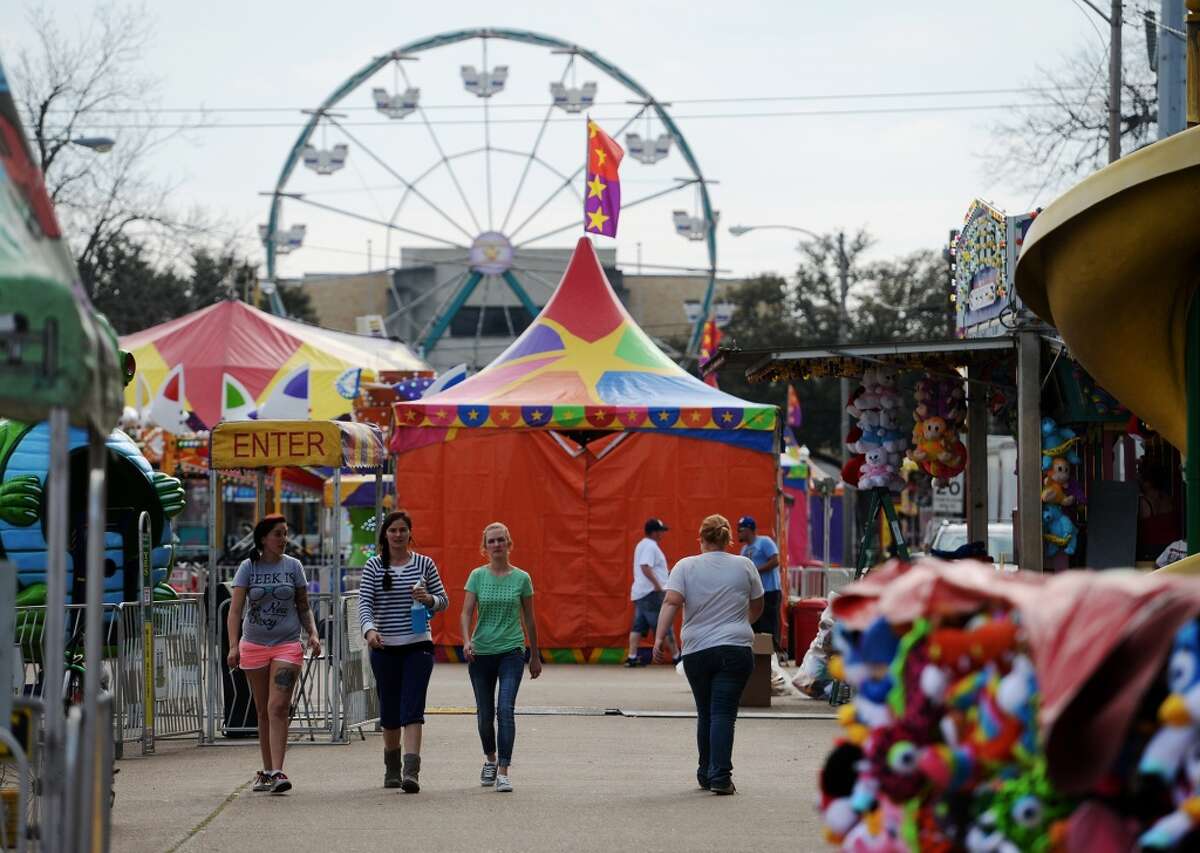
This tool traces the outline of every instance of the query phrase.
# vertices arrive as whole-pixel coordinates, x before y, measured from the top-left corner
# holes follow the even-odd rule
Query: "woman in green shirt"
[[[497,792],[511,792],[513,788],[508,775],[515,735],[515,701],[523,673],[525,640],[528,636],[530,677],[536,679],[542,671],[533,606],[533,588],[529,574],[508,562],[513,542],[507,527],[500,523],[491,523],[483,530],[482,551],[490,563],[474,569],[467,580],[461,618],[464,655],[469,663],[468,670],[476,698],[478,727],[485,759],[480,777],[481,786],[494,786]],[[477,609],[479,618],[472,633],[471,625]]]

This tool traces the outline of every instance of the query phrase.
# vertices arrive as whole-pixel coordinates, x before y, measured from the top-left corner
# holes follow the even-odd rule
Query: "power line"
[[[980,111],[1032,108],[1056,108],[1062,105],[1055,102],[1018,102],[974,105],[947,105],[923,107],[890,107],[832,110],[726,113],[705,113],[674,115],[675,120],[744,119],[798,117],[823,117]],[[304,122],[269,122],[170,124],[94,124],[89,122],[88,127],[95,131],[146,130],[182,130],[300,128]],[[396,126],[393,121],[339,122],[346,127]],[[494,119],[487,124],[540,124],[543,119]],[[482,120],[442,120],[431,124],[468,126],[485,124]],[[560,119],[552,119],[550,123],[578,123],[579,118],[565,117]],[[598,121],[620,121],[620,117],[594,117]],[[419,125],[406,125],[413,128]]]
[[[659,103],[671,105],[689,104],[754,103],[942,97],[954,97],[1007,94],[1042,94],[1059,90],[1053,87],[1017,87],[1009,88],[908,91],[892,92],[787,95],[721,97],[680,99],[660,99]],[[89,114],[184,114],[207,113],[285,113],[312,112],[312,107],[246,106],[219,107],[199,106],[190,108],[174,107],[158,107],[98,108],[89,110]],[[543,109],[547,103],[498,103],[491,106],[495,109]],[[421,105],[423,110],[452,110],[475,111],[477,107],[467,104]],[[376,112],[375,106],[346,106],[338,104],[338,112]],[[594,106],[625,106],[628,101],[595,101]],[[74,111],[50,109],[48,113],[69,113]]]

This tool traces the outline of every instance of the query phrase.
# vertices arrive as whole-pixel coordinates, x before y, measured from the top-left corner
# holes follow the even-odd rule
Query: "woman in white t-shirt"
[[[703,520],[700,531],[701,554],[679,560],[669,577],[665,600],[660,613],[653,658],[662,660],[666,628],[672,624],[681,605],[685,614],[681,633],[683,664],[697,706],[698,782],[700,787],[718,794],[734,794],[736,790],[731,777],[733,737],[740,697],[753,669],[753,633],[751,625],[763,611],[764,592],[759,573],[751,559],[726,552],[733,535],[728,519],[720,515],[711,515]]]

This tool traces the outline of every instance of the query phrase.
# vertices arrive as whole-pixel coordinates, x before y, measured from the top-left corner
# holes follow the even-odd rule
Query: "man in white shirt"
[[[625,666],[634,667],[642,665],[637,652],[641,636],[648,631],[653,640],[668,578],[668,563],[659,543],[668,528],[659,518],[650,518],[645,522],[643,539],[636,545],[633,563],[633,579],[631,589],[631,599],[634,605],[634,616],[629,638],[629,648]],[[665,642],[674,660],[677,656],[672,631],[668,631]]]

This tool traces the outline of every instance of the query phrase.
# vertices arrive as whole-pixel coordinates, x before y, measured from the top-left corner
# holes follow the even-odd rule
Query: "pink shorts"
[[[268,646],[253,643],[241,638],[239,643],[240,665],[241,670],[253,670],[268,667],[273,660],[277,660],[294,665],[298,667],[302,665],[304,657],[304,652],[301,643],[297,641]]]

